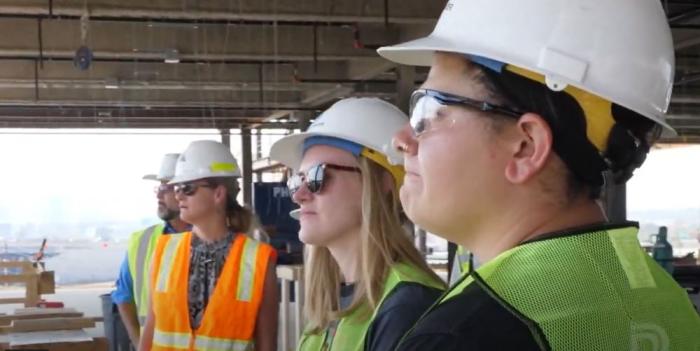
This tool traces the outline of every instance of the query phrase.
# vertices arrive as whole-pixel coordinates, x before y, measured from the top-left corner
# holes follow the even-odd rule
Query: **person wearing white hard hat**
[[[159,173],[146,175],[142,179],[158,181],[160,183],[154,190],[158,201],[157,214],[163,223],[153,225],[131,234],[125,259],[120,268],[119,276],[116,282],[116,289],[112,294],[112,302],[116,304],[130,340],[134,346],[139,346],[140,333],[146,318],[148,307],[148,286],[151,257],[156,242],[161,235],[177,233],[189,230],[190,226],[179,217],[180,210],[172,186],[167,184],[173,178],[175,171],[175,165],[179,154],[171,153],[163,156]]]
[[[213,141],[193,141],[178,159],[174,177],[169,184],[174,185],[182,219],[193,224],[192,231],[163,237],[158,241],[153,258],[151,277],[151,305],[139,350],[276,350],[278,314],[278,299],[275,268],[276,253],[272,247],[245,234],[253,218],[252,212],[237,202],[239,170],[237,162],[226,145]]]
[[[405,335],[397,350],[700,350],[700,320],[685,291],[639,247],[637,222],[610,222],[596,201],[606,181],[623,184],[641,164],[663,127],[669,129],[664,117],[674,81],[673,39],[660,1],[652,0],[449,0],[432,34],[415,41],[379,49],[379,55],[401,64],[431,66],[427,80],[410,98],[411,121],[395,135],[394,146],[403,153],[407,173],[400,195],[408,217],[421,227],[457,243],[480,259],[481,266],[471,269]]]
[[[336,103],[318,117],[306,132],[288,136],[276,142],[271,148],[270,157],[295,170],[287,182],[294,202],[299,205],[300,240],[308,245],[305,266],[305,307],[308,323],[298,346],[301,351],[384,349],[393,348],[403,334],[413,323],[441,294],[444,284],[427,265],[402,227],[398,190],[403,177],[403,166],[390,164],[389,159],[399,160],[398,154],[390,148],[392,134],[407,122],[407,116],[393,105],[379,99],[369,98],[348,98]]]

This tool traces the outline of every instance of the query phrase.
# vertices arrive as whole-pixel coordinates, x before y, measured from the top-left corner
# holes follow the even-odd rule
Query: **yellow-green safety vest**
[[[402,263],[399,263],[392,266],[385,283],[381,298],[376,309],[368,316],[362,308],[358,308],[354,311],[340,320],[336,328],[334,337],[332,339],[330,349],[324,346],[324,342],[327,337],[328,330],[317,333],[311,333],[309,330],[304,332],[298,346],[298,351],[318,351],[322,350],[337,351],[363,350],[364,346],[366,333],[385,299],[391,294],[396,286],[402,282],[411,282],[438,289],[443,289],[442,283],[436,280],[425,272],[410,265]]]
[[[157,224],[132,234],[129,240],[128,249],[127,253],[129,270],[133,284],[132,284],[134,300],[136,307],[140,326],[143,327],[148,312],[149,278],[151,257],[158,239],[163,233],[165,227],[164,224]]]
[[[484,284],[504,304],[516,310],[521,316],[537,323],[552,350],[582,351],[591,350],[700,350],[700,319],[687,294],[639,245],[636,227],[629,226],[549,239],[523,244],[505,252],[466,275],[444,295],[434,309],[459,294],[472,284]]]

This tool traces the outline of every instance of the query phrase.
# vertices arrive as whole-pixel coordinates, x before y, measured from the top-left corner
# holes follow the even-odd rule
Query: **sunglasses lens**
[[[324,169],[322,165],[316,165],[308,170],[306,177],[307,177],[307,185],[311,193],[316,193],[320,192],[323,185],[324,175]]]
[[[288,178],[287,182],[287,186],[289,190],[292,195],[298,191],[302,184],[303,180],[301,175],[297,174],[293,174]]]

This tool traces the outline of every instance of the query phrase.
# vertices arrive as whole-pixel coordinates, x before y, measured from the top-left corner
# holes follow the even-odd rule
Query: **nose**
[[[418,148],[418,144],[416,139],[413,134],[410,124],[407,124],[397,132],[394,136],[392,140],[392,146],[398,151],[405,154],[410,155],[416,155]]]
[[[292,195],[292,199],[296,204],[300,204],[304,202],[309,201],[312,197],[313,195],[309,190],[306,184],[306,182],[302,182],[302,183],[298,190]]]
[[[175,197],[177,201],[181,202],[187,197],[180,191],[175,191]]]

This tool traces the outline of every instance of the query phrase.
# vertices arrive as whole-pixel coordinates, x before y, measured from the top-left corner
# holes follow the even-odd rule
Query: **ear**
[[[505,176],[507,180],[514,184],[521,184],[530,180],[544,168],[552,152],[552,145],[553,139],[551,129],[548,124],[540,115],[533,113],[525,113],[518,121],[508,142],[510,147],[511,154],[505,170]]]
[[[215,203],[220,204],[224,204],[222,205],[226,206],[227,200],[227,192],[225,186],[221,185],[219,185],[215,188],[214,193],[214,197]]]

